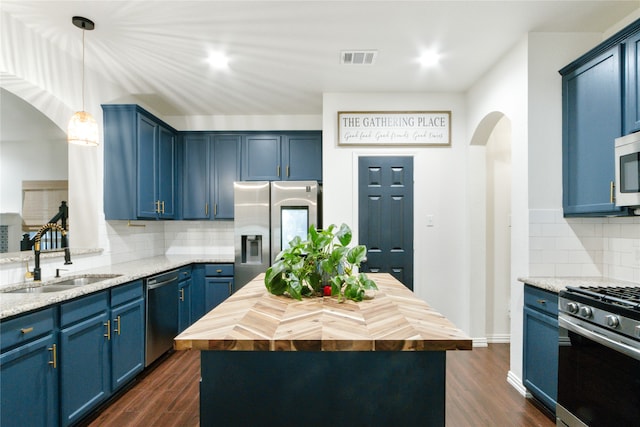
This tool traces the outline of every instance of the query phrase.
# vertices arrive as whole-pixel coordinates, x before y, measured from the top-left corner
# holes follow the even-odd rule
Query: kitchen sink
[[[47,293],[64,291],[82,286],[107,280],[121,276],[120,274],[103,274],[101,275],[84,275],[66,279],[61,281],[56,281],[51,283],[38,286],[31,286],[10,291],[4,293]]]

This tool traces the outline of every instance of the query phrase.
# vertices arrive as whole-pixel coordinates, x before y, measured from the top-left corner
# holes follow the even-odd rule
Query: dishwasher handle
[[[177,281],[177,277],[174,277],[164,281],[158,282],[149,281],[147,285],[147,289],[155,289]]]

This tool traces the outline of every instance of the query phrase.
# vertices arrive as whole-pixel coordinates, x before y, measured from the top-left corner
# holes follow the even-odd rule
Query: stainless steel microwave
[[[616,206],[629,207],[635,208],[636,212],[640,211],[640,132],[638,132],[615,139],[615,160]]]

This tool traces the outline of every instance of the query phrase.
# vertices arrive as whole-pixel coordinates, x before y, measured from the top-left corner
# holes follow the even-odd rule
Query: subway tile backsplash
[[[530,276],[575,276],[579,277],[602,276],[622,280],[640,282],[640,217],[606,218],[564,218],[561,210],[531,210],[529,219],[530,251]]]

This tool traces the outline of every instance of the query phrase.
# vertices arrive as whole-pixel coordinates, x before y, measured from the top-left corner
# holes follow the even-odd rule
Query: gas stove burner
[[[566,289],[571,292],[589,297],[594,299],[600,301],[633,309],[640,311],[640,287],[606,287],[588,286],[572,287],[570,286]]]

